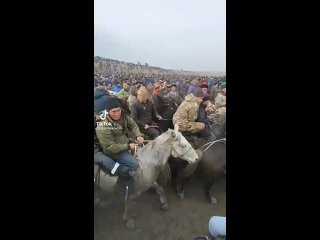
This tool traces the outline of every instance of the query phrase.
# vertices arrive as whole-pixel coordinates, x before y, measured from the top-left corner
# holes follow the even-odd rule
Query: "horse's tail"
[[[165,186],[167,183],[171,181],[171,170],[170,166],[168,162],[167,161],[163,168],[159,174],[157,179],[157,183],[161,185],[161,186]]]

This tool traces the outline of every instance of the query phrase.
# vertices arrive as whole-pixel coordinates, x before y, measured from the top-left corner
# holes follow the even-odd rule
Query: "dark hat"
[[[137,90],[138,90],[136,86],[134,85],[132,85],[129,90],[129,94],[133,95],[133,96],[137,97]]]
[[[170,88],[171,87],[173,87],[173,86],[177,88],[177,85],[175,84],[171,84]]]
[[[207,101],[210,100],[211,96],[209,94],[205,94],[203,98],[203,101]]]
[[[115,97],[111,96],[106,99],[105,109],[108,111],[114,108],[118,108],[121,107],[121,106],[118,99]]]
[[[199,97],[204,97],[204,94],[201,88],[197,87],[199,88],[196,88],[195,92],[194,90],[194,96]]]

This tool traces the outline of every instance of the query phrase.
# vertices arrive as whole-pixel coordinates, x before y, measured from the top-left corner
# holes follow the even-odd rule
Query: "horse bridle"
[[[193,149],[191,145],[190,145],[189,149],[182,155],[179,156],[182,157],[188,153],[191,149]]]

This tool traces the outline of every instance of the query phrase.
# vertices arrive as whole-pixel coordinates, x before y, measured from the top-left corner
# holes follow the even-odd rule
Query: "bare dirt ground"
[[[101,174],[101,185],[102,187],[101,198],[106,201],[106,205],[96,205],[94,213],[94,240],[114,240],[118,239],[139,240],[191,240],[194,236],[207,235],[208,231],[208,223],[211,216],[215,215],[226,216],[226,204],[225,181],[222,181],[213,186],[214,192],[218,202],[216,205],[211,205],[206,199],[204,195],[202,186],[204,182],[198,177],[194,177],[187,185],[185,189],[185,199],[181,200],[177,198],[172,184],[168,184],[165,189],[166,196],[169,204],[169,211],[164,211],[160,210],[159,196],[153,189],[143,193],[138,201],[131,201],[128,206],[130,216],[134,218],[135,224],[134,230],[127,228],[122,217],[124,209],[124,197],[112,192],[113,186],[118,178],[114,177],[108,177]]]

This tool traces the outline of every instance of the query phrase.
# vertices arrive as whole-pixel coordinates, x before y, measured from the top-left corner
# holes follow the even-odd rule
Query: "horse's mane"
[[[160,148],[162,148],[164,143],[167,142],[171,135],[170,135],[171,133],[169,129],[167,132],[163,133],[160,135],[155,139],[151,141],[147,144],[142,147],[140,151],[140,153],[142,156],[144,152],[155,152],[159,151]]]
[[[159,173],[162,179],[161,183],[164,184],[169,180],[171,176],[170,171],[171,173],[170,167],[166,161],[162,166],[163,161],[168,159],[171,153],[170,149],[168,149],[168,144],[164,144],[171,138],[171,132],[174,130],[169,130],[162,134],[141,148],[139,148],[137,152],[139,160],[138,160],[140,167],[138,170],[139,173],[135,180],[137,180],[144,185],[145,181],[152,179],[152,174],[156,174],[153,176],[158,179]],[[150,171],[152,169],[159,169],[154,172]],[[158,168],[161,167],[161,169]]]

